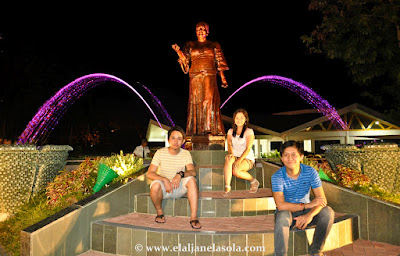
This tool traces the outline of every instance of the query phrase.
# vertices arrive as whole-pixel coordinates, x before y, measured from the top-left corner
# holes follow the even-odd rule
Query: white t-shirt
[[[147,157],[150,152],[150,150],[148,146],[144,147],[141,145],[140,145],[136,147],[133,153],[137,156],[139,157],[146,158],[147,158]]]
[[[236,136],[233,136],[233,128],[229,129],[227,135],[231,135],[232,136],[232,140],[233,154],[235,157],[240,157],[246,149],[247,143],[247,137],[250,136],[254,136],[254,132],[253,129],[249,128],[245,130],[243,138],[240,138],[240,134],[236,134]],[[251,147],[250,151],[245,158],[250,160],[254,163],[255,162],[255,158],[254,153],[252,148]]]

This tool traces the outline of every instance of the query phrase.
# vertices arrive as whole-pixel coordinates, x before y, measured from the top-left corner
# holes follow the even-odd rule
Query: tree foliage
[[[378,81],[388,86],[400,85],[400,40],[399,20],[400,0],[312,0],[309,6],[309,10],[318,10],[322,15],[322,20],[321,24],[317,25],[310,35],[305,35],[301,37],[310,52],[323,54],[331,59],[338,59],[344,62],[348,69],[351,76],[356,83],[367,85],[376,83]]]

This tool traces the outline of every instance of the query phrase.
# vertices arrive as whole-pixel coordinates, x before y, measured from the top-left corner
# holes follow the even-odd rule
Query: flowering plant
[[[78,169],[68,172],[64,171],[59,175],[51,182],[47,186],[45,190],[47,198],[47,205],[52,207],[61,206],[65,207],[82,199],[86,196],[91,194],[91,192],[96,181],[97,174],[98,164],[101,158],[99,157],[93,159],[89,158],[85,159],[80,165]]]
[[[139,157],[137,157],[133,154],[132,153],[124,154],[122,150],[121,149],[120,154],[115,154],[109,157],[103,158],[98,162],[104,164],[105,164],[116,172],[117,172],[119,176],[116,180],[122,180],[135,173],[140,170],[143,164],[143,159]]]
[[[351,188],[355,186],[368,186],[370,183],[370,179],[365,175],[359,171],[353,169],[342,165],[336,165],[337,170],[333,171],[330,167],[328,162],[325,160],[319,162],[315,160],[308,158],[304,158],[303,163],[312,167],[318,170],[322,169],[325,174],[332,180],[342,186],[346,187]]]
[[[280,153],[279,151],[275,149],[275,150],[272,151],[267,154],[268,153],[261,153],[262,158],[275,158],[279,159],[281,158]]]
[[[100,162],[111,168],[119,174],[118,178],[114,179],[114,182],[122,180],[127,180],[128,177],[141,169],[144,159],[136,157],[132,154],[128,154],[124,155],[122,150],[120,154],[107,157],[87,158],[81,163],[78,169],[71,171],[64,171],[51,182],[47,185],[46,189],[47,205],[53,207],[66,207],[82,199],[91,194],[97,178],[98,168]]]
[[[329,165],[327,161],[322,159],[316,160],[317,159],[322,157],[318,155],[314,155],[318,157],[310,158],[303,158],[303,159],[302,163],[310,166],[319,171],[319,174],[322,180],[329,181],[334,183],[337,184],[338,182],[334,172],[332,170]]]
[[[370,179],[365,175],[358,171],[348,167],[346,167],[342,165],[337,165],[337,171],[335,175],[336,180],[338,181],[340,185],[351,188],[357,185],[358,186],[368,186],[370,183]]]

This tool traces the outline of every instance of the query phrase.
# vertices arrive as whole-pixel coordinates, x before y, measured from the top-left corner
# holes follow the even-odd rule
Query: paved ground
[[[104,220],[107,222],[137,226],[147,228],[165,230],[188,231],[244,231],[248,232],[267,231],[273,231],[274,227],[274,215],[262,215],[249,218],[239,217],[229,217],[207,218],[200,218],[200,221],[202,228],[198,230],[193,230],[189,223],[190,217],[176,217],[166,216],[166,223],[157,223],[154,221],[156,215],[140,213],[133,213]]]
[[[386,243],[377,242],[359,239],[352,244],[327,252],[326,253],[327,256],[400,256],[400,246],[391,245]]]
[[[169,216],[165,216],[166,222],[164,223],[155,223],[155,214],[139,213],[132,213],[112,218],[106,219],[103,221],[118,224],[123,224],[147,228],[174,231],[208,231],[241,232],[273,232],[274,228],[274,215],[266,215],[252,216],[247,218],[245,217],[213,217],[201,218],[199,219],[202,226],[201,230],[193,230],[189,223],[190,217]],[[344,215],[340,213],[335,213],[336,218]]]

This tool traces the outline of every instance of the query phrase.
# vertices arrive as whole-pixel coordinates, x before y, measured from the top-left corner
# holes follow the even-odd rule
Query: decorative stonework
[[[206,150],[225,150],[225,136],[223,135],[194,135],[192,136],[187,136],[186,141],[185,148],[189,150],[195,150],[193,151],[201,150],[199,151]]]
[[[363,147],[359,148],[353,145],[342,145],[338,144],[322,146],[326,150],[325,154],[328,161],[333,169],[337,165],[343,165],[354,169],[360,171],[366,175],[371,179],[371,182],[391,192],[400,192],[400,150],[397,144],[390,144],[386,143],[382,144],[364,145]]]
[[[57,174],[64,168],[68,155],[68,151],[73,151],[72,147],[65,145],[46,145],[41,147],[37,147],[33,145],[0,145],[0,214],[10,214],[16,211],[18,207],[27,202],[32,195],[34,195],[44,188],[48,182],[52,181]]]

